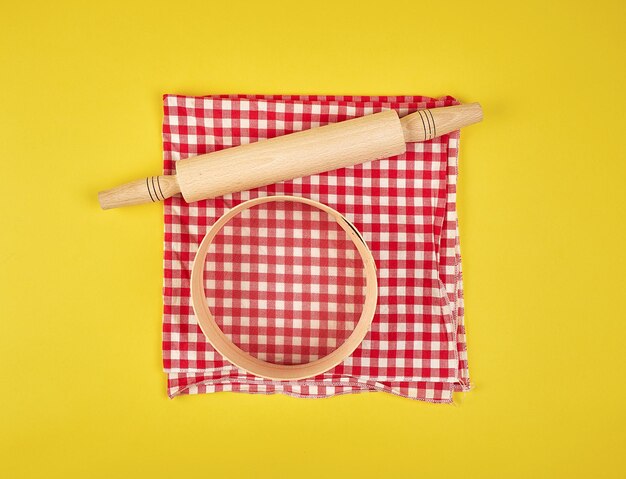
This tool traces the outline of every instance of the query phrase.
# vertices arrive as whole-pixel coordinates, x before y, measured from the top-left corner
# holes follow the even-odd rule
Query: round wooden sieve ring
[[[321,203],[307,198],[290,196],[268,196],[250,200],[240,204],[227,212],[209,229],[199,247],[193,263],[191,278],[191,295],[193,308],[199,325],[210,344],[223,356],[235,366],[257,376],[275,380],[295,380],[307,378],[326,372],[340,363],[356,349],[364,338],[374,317],[378,297],[376,270],[373,256],[356,228],[337,211]],[[266,362],[254,357],[237,346],[223,333],[217,324],[207,304],[204,289],[204,263],[209,248],[213,240],[228,221],[244,210],[260,204],[279,201],[296,202],[312,206],[321,210],[332,216],[348,235],[359,252],[365,267],[366,277],[366,289],[364,307],[356,326],[348,338],[339,347],[329,354],[312,362],[294,365],[283,365]]]

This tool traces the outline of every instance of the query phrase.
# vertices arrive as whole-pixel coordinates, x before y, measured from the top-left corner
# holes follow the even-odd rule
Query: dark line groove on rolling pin
[[[157,182],[159,189],[160,192],[163,198],[161,199],[165,200],[165,197],[162,191],[160,184],[160,178],[161,177],[157,176]]]
[[[146,177],[146,186],[147,188],[152,202],[155,202],[154,198],[153,198],[151,193],[150,190],[148,181],[148,177]]]
[[[157,201],[159,200],[159,198],[156,192],[154,185],[154,177],[151,177],[151,181],[150,181],[152,185],[152,191]]]
[[[427,138],[427,135],[426,128],[423,117],[422,116],[420,111],[418,110],[417,112],[419,115],[423,125],[424,133],[424,140],[428,139]]]
[[[153,177],[151,177],[152,186],[156,197],[159,201],[160,200],[163,198],[159,198],[159,196],[156,190],[154,179],[154,175]]]
[[[432,120],[433,126],[433,137],[436,137],[436,127],[434,118],[432,112],[429,110],[425,110],[429,113]]]
[[[433,138],[432,134],[432,130],[430,120],[428,115],[426,112],[429,110],[425,110],[424,113],[424,117],[425,115],[428,125],[429,129],[429,133],[430,137],[429,139],[431,139]]]

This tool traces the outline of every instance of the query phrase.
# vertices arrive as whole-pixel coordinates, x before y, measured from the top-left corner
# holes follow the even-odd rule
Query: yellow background
[[[623,351],[626,331],[625,295],[625,53],[625,2],[504,1],[452,1],[178,2],[125,0],[96,2],[3,2],[0,8],[0,157],[2,161],[0,260],[0,461],[3,477],[443,477],[623,477],[626,421]],[[155,205],[101,212],[96,201],[97,190],[161,170],[161,94],[197,94],[224,93],[445,94],[484,104],[485,121],[462,132],[459,203],[465,276],[470,369],[475,390],[455,397],[456,406],[429,405],[383,394],[365,394],[322,400],[223,394],[167,399],[160,355],[162,208]]]

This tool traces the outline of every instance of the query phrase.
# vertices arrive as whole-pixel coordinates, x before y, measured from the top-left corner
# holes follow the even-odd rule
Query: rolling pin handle
[[[98,197],[101,208],[106,210],[123,206],[128,206],[160,201],[170,197],[180,192],[176,176],[161,175],[163,176],[154,176],[130,182],[111,189],[99,192]]]
[[[401,124],[406,142],[418,142],[427,141],[432,139],[481,121],[483,117],[482,109],[479,103],[472,103],[460,105],[420,110],[401,118]]]

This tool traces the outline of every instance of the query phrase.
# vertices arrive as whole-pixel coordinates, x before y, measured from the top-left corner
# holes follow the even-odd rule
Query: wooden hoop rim
[[[309,378],[326,372],[345,360],[359,345],[365,337],[375,314],[378,295],[376,269],[373,256],[359,232],[348,220],[335,210],[319,202],[303,197],[281,195],[262,197],[243,202],[227,212],[209,229],[199,247],[193,263],[191,278],[191,291],[192,305],[199,325],[210,344],[223,356],[235,366],[254,375],[269,379],[283,381]],[[204,264],[207,252],[213,240],[229,220],[244,210],[260,204],[279,201],[294,202],[306,204],[319,209],[332,216],[348,235],[359,252],[365,268],[366,276],[366,290],[363,310],[354,330],[350,335],[339,347],[329,354],[312,362],[295,365],[282,365],[263,361],[242,350],[229,339],[218,326],[208,306],[204,291]]]

